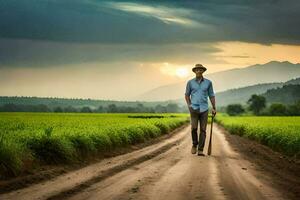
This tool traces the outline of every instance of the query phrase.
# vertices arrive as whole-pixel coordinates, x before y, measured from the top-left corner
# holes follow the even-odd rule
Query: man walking
[[[192,154],[195,154],[198,146],[198,156],[205,156],[203,151],[205,144],[206,135],[206,131],[208,116],[208,96],[210,100],[212,105],[212,115],[216,115],[215,95],[214,93],[213,86],[211,81],[203,77],[203,73],[207,70],[204,66],[200,64],[196,64],[191,70],[196,74],[196,77],[188,81],[186,86],[185,97],[190,112],[191,122],[191,127],[192,143],[193,143],[191,151]],[[198,126],[198,121],[200,122],[200,126],[199,143],[198,140],[198,136],[197,132]]]

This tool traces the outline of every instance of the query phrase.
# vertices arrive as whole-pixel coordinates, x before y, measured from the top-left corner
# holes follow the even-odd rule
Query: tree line
[[[87,106],[77,107],[69,106],[61,107],[63,106],[58,106],[51,108],[49,106],[42,104],[34,105],[18,104],[8,103],[0,106],[0,112],[49,112],[64,113],[62,112],[69,113],[175,113],[186,112],[186,107],[181,107],[174,103],[170,103],[164,106],[162,105],[158,105],[150,107],[147,107],[140,103],[135,106],[118,106],[114,104],[110,104],[107,106],[101,106],[94,108]]]
[[[226,111],[230,116],[240,115],[248,111],[252,112],[254,115],[269,116],[300,116],[300,101],[298,101],[293,104],[287,105],[280,103],[272,103],[271,105],[267,106],[267,102],[265,97],[261,95],[259,95],[253,94],[247,102],[247,106],[243,106],[240,104],[231,104],[226,107]]]

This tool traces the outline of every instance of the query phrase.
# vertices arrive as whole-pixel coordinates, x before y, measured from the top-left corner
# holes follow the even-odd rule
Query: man
[[[204,156],[203,149],[205,145],[206,134],[206,130],[208,117],[208,98],[209,96],[212,106],[212,115],[216,115],[215,95],[214,93],[213,86],[211,81],[203,77],[203,73],[207,70],[204,66],[200,64],[196,64],[191,70],[196,74],[196,77],[188,81],[186,86],[185,97],[190,112],[191,122],[191,127],[192,143],[193,143],[191,151],[192,154],[196,154],[197,146],[198,145],[198,156]],[[197,128],[198,130],[198,121],[200,121],[200,126],[199,143],[198,141]]]

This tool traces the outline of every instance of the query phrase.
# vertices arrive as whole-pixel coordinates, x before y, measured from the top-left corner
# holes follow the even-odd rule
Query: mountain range
[[[282,95],[286,87],[282,89],[283,86],[294,85],[300,85],[300,78],[295,78],[297,79],[293,79],[286,82],[271,83],[252,85],[254,86],[249,86],[236,89],[232,89],[222,92],[216,93],[216,96],[217,102],[219,106],[225,106],[229,104],[239,103],[244,104],[248,101],[252,94],[262,95],[268,97],[267,100],[269,102],[275,102],[276,97],[273,95],[269,94],[271,90],[272,91],[273,91],[277,90],[277,95],[279,90],[280,91]],[[277,101],[280,102],[288,102],[292,103],[293,102],[291,98],[290,97],[291,102],[286,100],[287,101]],[[282,97],[278,98],[276,99],[282,99],[280,98]],[[279,95],[276,96],[282,96],[280,95]],[[289,96],[292,97],[292,95]],[[274,101],[272,99],[273,97]]]
[[[287,61],[281,62],[276,61],[272,61],[264,64],[257,64],[242,68],[239,68],[202,75],[212,81],[215,93],[219,93],[230,89],[234,89],[256,85],[261,83],[260,89],[258,92],[262,93],[269,89],[273,88],[277,86],[282,86],[283,82],[299,77],[300,77],[300,63],[294,64]],[[184,99],[185,88],[188,80],[180,82],[155,88],[140,95],[135,99],[141,101],[155,101],[176,100]],[[250,91],[252,87],[245,89]],[[239,90],[242,92],[244,90]]]

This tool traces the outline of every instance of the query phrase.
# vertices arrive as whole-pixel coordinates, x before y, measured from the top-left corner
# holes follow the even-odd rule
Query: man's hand
[[[215,116],[216,114],[216,109],[213,108],[212,111],[212,115]]]

